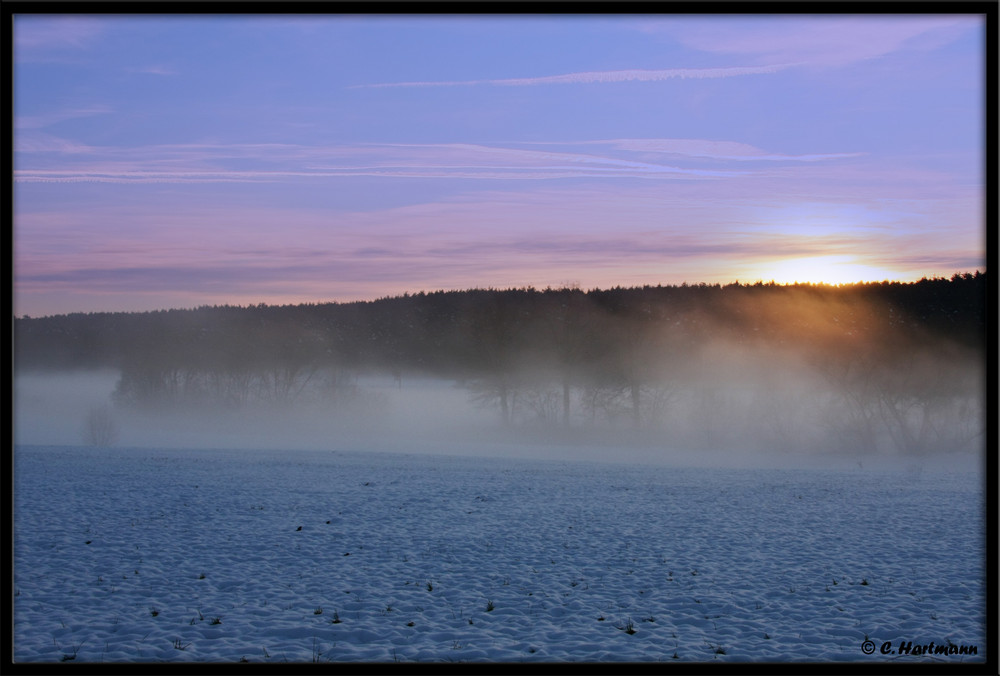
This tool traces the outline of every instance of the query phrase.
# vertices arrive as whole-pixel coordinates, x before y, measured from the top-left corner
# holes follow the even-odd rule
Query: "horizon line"
[[[144,310],[84,310],[36,316],[25,313],[14,317],[15,321],[53,318],[84,314],[126,314],[133,315],[166,312],[188,312],[204,309],[221,308],[242,309],[265,308],[290,308],[308,306],[361,304],[439,294],[458,294],[476,292],[515,292],[538,293],[577,292],[585,295],[610,291],[631,291],[648,289],[715,288],[753,288],[757,287],[778,288],[818,287],[836,289],[877,285],[913,285],[925,282],[955,281],[961,279],[976,278],[987,275],[987,270],[978,268],[973,271],[955,272],[950,277],[934,275],[906,281],[898,279],[868,280],[859,280],[852,282],[812,282],[808,281],[780,282],[759,278],[745,282],[735,279],[731,282],[705,282],[662,284],[620,285],[583,289],[579,284],[571,282],[558,286],[547,285],[541,289],[532,284],[502,287],[480,286],[457,289],[442,289],[407,291],[365,299],[343,300],[303,301],[295,303],[271,304],[263,301],[240,304],[220,303],[183,307],[169,307]]]

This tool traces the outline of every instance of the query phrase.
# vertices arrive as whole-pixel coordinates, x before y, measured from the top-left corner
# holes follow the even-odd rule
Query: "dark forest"
[[[84,313],[14,320],[14,362],[17,373],[112,368],[121,374],[111,400],[118,411],[268,409],[308,406],[335,413],[373,407],[364,398],[363,376],[377,374],[402,384],[416,377],[456,382],[477,406],[493,413],[500,428],[540,433],[608,434],[690,447],[728,447],[751,443],[784,450],[849,448],[858,453],[890,451],[916,455],[969,449],[982,442],[987,325],[987,274],[976,272],[910,283],[888,282],[833,286],[758,284],[655,286],[584,291],[576,288],[436,291],[361,302],[291,305],[218,306],[136,313]]]

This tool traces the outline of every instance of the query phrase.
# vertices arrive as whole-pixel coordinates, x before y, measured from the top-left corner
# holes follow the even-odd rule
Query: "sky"
[[[136,311],[227,304],[344,302],[442,289],[568,286],[590,288],[684,283],[902,281],[985,269],[984,17],[976,15],[652,15],[536,16],[88,15],[26,14],[13,17],[13,279],[15,316],[40,316],[73,312]]]

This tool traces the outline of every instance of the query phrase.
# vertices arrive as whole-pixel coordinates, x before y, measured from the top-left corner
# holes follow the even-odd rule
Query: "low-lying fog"
[[[674,388],[647,386],[639,392],[507,382],[503,409],[493,385],[413,376],[371,375],[337,376],[333,395],[328,382],[322,396],[301,395],[289,403],[253,401],[229,407],[190,404],[156,408],[124,405],[114,397],[122,375],[115,370],[16,374],[14,382],[14,443],[20,445],[106,445],[119,447],[301,449],[545,458],[636,462],[685,466],[893,468],[911,472],[933,467],[969,471],[981,469],[984,440],[981,396],[975,378],[965,383],[973,389],[960,406],[937,400],[908,410],[908,433],[938,435],[917,453],[903,452],[892,444],[903,424],[882,404],[849,408],[845,398],[824,390],[824,380],[787,369],[763,369],[747,379],[708,377]],[[720,354],[714,373],[732,373]]]

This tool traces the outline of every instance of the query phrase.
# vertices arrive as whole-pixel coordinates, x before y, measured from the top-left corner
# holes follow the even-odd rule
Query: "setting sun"
[[[861,281],[881,281],[898,277],[898,273],[893,273],[885,269],[859,263],[855,257],[847,255],[829,255],[786,259],[775,263],[761,270],[761,279],[781,284],[806,283],[849,284]]]

